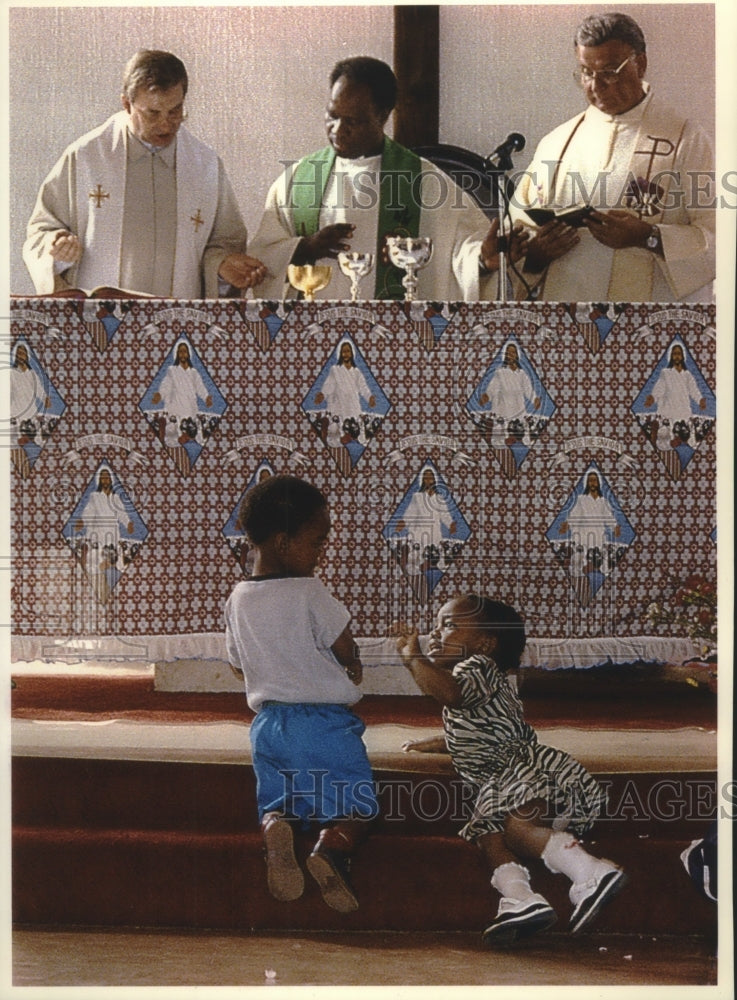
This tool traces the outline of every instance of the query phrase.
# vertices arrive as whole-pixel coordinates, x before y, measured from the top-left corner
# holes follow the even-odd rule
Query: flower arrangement
[[[705,658],[715,654],[717,645],[717,599],[716,586],[698,574],[690,574],[684,581],[673,581],[673,593],[667,602],[654,602],[649,605],[645,614],[646,620],[652,625],[668,625],[684,630],[691,639],[700,644],[701,654]]]

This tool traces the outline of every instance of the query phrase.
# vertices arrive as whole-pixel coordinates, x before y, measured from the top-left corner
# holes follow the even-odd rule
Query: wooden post
[[[394,6],[394,69],[399,85],[399,101],[394,113],[394,138],[408,148],[439,143],[439,6]]]

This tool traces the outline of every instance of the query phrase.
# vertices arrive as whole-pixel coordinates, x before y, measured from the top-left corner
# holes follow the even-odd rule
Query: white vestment
[[[120,572],[124,567],[124,558],[121,548],[121,533],[129,538],[131,521],[121,498],[115,492],[107,493],[101,490],[96,490],[90,494],[81,517],[83,526],[76,536],[85,539],[85,568],[99,600],[106,602],[110,596],[114,583],[114,574]]]
[[[578,229],[580,243],[562,257],[552,262],[541,276],[525,271],[527,283],[540,286],[539,298],[550,301],[712,301],[716,268],[715,245],[716,211],[702,189],[714,176],[714,159],[710,143],[700,128],[660,103],[646,85],[647,95],[638,105],[621,115],[611,116],[590,105],[584,114],[565,122],[542,139],[513,196],[512,216],[531,225],[525,207],[561,210],[587,204],[599,210],[627,208],[627,191],[632,181],[644,180],[647,198],[660,187],[660,208],[642,218],[660,227],[663,257],[646,248],[609,249],[594,239],[585,226]],[[515,290],[521,299],[528,294],[520,283]]]
[[[246,251],[246,228],[223,166],[215,151],[181,127],[172,145],[154,153],[144,147],[128,129],[129,114],[123,110],[67,148],[42,185],[28,227],[22,254],[38,294],[49,294],[60,287],[71,286],[89,291],[98,286],[124,286],[126,275],[150,276],[146,287],[137,287],[129,290],[165,297],[214,298],[218,296],[218,268],[227,254]],[[84,248],[81,260],[58,276],[49,249],[58,231],[67,230],[79,236]],[[161,174],[149,191],[137,183],[126,199],[126,181],[129,170],[142,170],[141,179],[147,175],[142,156],[151,162],[151,174]],[[160,220],[156,220],[157,182],[161,189]],[[129,223],[131,216],[138,217],[138,238]]]
[[[479,249],[489,229],[489,221],[470,196],[457,187],[450,177],[426,160],[422,159],[420,234],[433,240],[433,256],[428,265],[418,272],[417,299],[431,301],[469,301],[496,297],[497,274],[479,275]],[[339,222],[350,222],[356,226],[354,237],[349,241],[351,249],[376,253],[379,212],[379,173],[381,155],[352,161],[337,157],[325,189],[319,219],[319,228]],[[280,299],[296,295],[287,280],[287,268],[300,240],[294,229],[289,192],[294,171],[291,167],[277,179],[269,190],[261,222],[249,251],[266,264],[270,274],[257,290],[258,297]],[[348,297],[349,285],[334,261],[331,283],[324,289],[314,294],[316,298],[343,299]],[[366,298],[374,298],[375,269],[363,281],[361,287]]]

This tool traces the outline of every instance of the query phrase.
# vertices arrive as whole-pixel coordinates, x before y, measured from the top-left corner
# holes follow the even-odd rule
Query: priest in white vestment
[[[497,298],[497,223],[490,223],[471,197],[457,187],[448,175],[387,137],[383,129],[396,102],[397,86],[393,71],[383,62],[365,56],[340,61],[331,73],[326,125],[329,146],[287,168],[269,190],[262,220],[250,250],[266,264],[269,273],[257,295],[277,299],[296,295],[287,282],[288,264],[305,265],[336,258],[341,249],[374,254],[375,268],[365,283],[367,299],[403,298],[402,273],[387,264],[384,240],[387,235],[424,236],[433,239],[433,258],[418,274],[417,300],[469,300]],[[331,283],[315,295],[320,298],[347,298],[348,284],[336,267]],[[509,253],[517,260],[523,251],[523,239],[516,233]]]
[[[171,53],[141,49],[127,64],[123,81],[122,110],[68,147],[43,183],[28,227],[22,254],[38,295],[75,287],[88,292],[99,286],[110,286],[148,295],[183,298],[212,298],[258,284],[265,272],[260,262],[246,254],[247,231],[223,164],[216,152],[181,126],[188,83],[185,66]]]
[[[578,64],[575,74],[589,103],[587,110],[549,133],[540,142],[532,162],[519,181],[513,197],[512,214],[535,231],[516,291],[518,299],[532,297],[549,301],[614,301],[711,302],[716,269],[715,246],[716,212],[706,187],[715,180],[712,148],[701,127],[665,105],[644,79],[647,63],[645,39],[637,23],[624,14],[602,14],[586,18],[576,32],[575,47]],[[586,206],[594,210],[576,228],[557,220],[532,219],[537,210],[560,212]]]

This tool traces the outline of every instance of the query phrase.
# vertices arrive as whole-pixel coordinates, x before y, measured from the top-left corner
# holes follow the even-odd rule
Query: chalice
[[[324,288],[329,284],[332,274],[332,265],[289,265],[287,271],[288,278],[291,285],[303,293],[306,301],[314,301],[314,293]]]
[[[358,296],[360,279],[369,273],[373,265],[373,254],[355,251],[343,251],[338,254],[338,262],[342,272],[351,281],[351,302],[357,302]]]
[[[390,261],[396,266],[406,271],[406,275],[402,282],[406,292],[404,301],[414,301],[417,288],[417,272],[428,264],[431,259],[433,251],[432,239],[428,237],[413,237],[387,236],[386,240]]]

